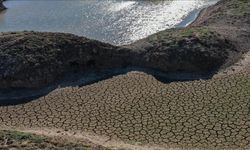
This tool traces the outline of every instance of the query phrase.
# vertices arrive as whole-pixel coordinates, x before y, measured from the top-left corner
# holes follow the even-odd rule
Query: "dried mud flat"
[[[171,148],[215,148],[246,148],[250,146],[250,102],[250,76],[248,71],[230,75],[217,77],[209,80],[202,80],[183,82],[175,82],[167,84],[160,82],[152,76],[141,72],[131,72],[89,85],[81,87],[69,87],[56,90],[43,97],[25,104],[10,106],[4,106],[0,107],[0,120],[2,128],[8,127],[30,129],[44,129],[63,130],[67,132],[84,132],[107,137],[106,146],[108,141],[113,141],[119,140],[128,143],[136,143],[140,145],[156,145]]]
[[[140,63],[150,68],[161,68],[165,69],[167,65],[174,68],[175,60],[180,60],[177,66],[187,68],[181,64],[188,64],[180,58],[187,57],[185,47],[189,50],[190,54],[195,54],[192,50],[196,47],[198,54],[202,50],[202,56],[207,56],[206,51],[220,61],[222,57],[224,68],[219,67],[218,73],[213,75],[212,79],[165,83],[153,76],[144,72],[134,71],[119,75],[84,86],[71,86],[56,89],[41,97],[22,104],[0,106],[0,129],[28,132],[53,137],[58,137],[73,141],[80,140],[84,143],[91,143],[90,149],[95,149],[96,144],[102,148],[119,149],[208,149],[246,149],[250,147],[250,81],[249,24],[249,2],[245,0],[223,0],[217,4],[203,11],[198,19],[188,28],[178,31],[166,31],[155,34],[144,40],[138,42],[130,49],[117,47],[100,43],[83,38],[79,39],[71,34],[70,38],[65,35],[41,33],[20,33],[34,36],[33,40],[39,43],[42,37],[53,39],[54,35],[61,38],[53,48],[62,47],[66,51],[62,53],[68,56],[68,52],[76,45],[80,45],[76,47],[82,55],[78,55],[78,51],[69,56],[67,60],[62,59],[65,64],[69,64],[68,69],[74,66],[77,71],[82,67],[97,66],[129,66],[128,60],[137,60],[143,56],[150,56],[154,64],[148,59]],[[18,83],[27,88],[31,84],[23,84],[24,77],[32,75],[37,78],[36,71],[47,80],[42,71],[59,59],[55,56],[51,57],[52,61],[46,60],[41,70],[30,69],[27,75],[20,66],[16,72],[16,65],[12,69],[5,60],[13,60],[14,56],[23,52],[26,57],[26,51],[19,51],[23,46],[23,42],[17,43],[11,48],[8,41],[3,37],[2,42],[8,45],[2,45],[3,56],[2,63],[9,74],[2,79],[8,79],[14,77],[19,80],[6,80],[3,85],[11,85],[8,83]],[[217,36],[210,29],[221,34],[224,38],[224,47],[219,41],[215,42],[215,49],[211,48],[211,39],[215,40]],[[36,47],[43,52],[40,44],[34,45],[29,42],[31,38],[25,36],[27,42],[25,46],[37,52]],[[162,65],[170,54],[175,54],[177,49],[181,53],[177,56],[173,57],[173,61]],[[76,56],[86,56],[86,62],[80,62],[84,59],[75,60]],[[215,62],[208,57],[208,61],[200,60],[208,65]],[[174,34],[177,41],[168,44]],[[194,55],[194,62],[200,59],[199,55]],[[14,43],[20,41],[14,37]],[[112,57],[115,51],[118,57]],[[144,51],[146,55],[138,55]],[[204,67],[201,63],[190,63],[200,65]],[[14,64],[20,64],[18,59]],[[98,52],[94,49],[98,45]],[[186,62],[193,62],[193,58]],[[55,71],[57,66],[50,70]],[[71,41],[75,41],[79,40],[76,44]],[[138,53],[137,57],[131,57]],[[201,39],[196,37],[201,35]],[[225,46],[229,48],[225,51]],[[88,49],[93,49],[93,53]],[[51,75],[48,70],[47,75]],[[197,49],[197,40],[199,45]],[[55,51],[49,47],[50,50]]]

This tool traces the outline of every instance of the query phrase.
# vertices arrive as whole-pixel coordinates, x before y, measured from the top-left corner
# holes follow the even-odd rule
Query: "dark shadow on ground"
[[[163,83],[180,82],[187,81],[200,80],[204,80],[211,79],[216,71],[212,72],[192,73],[184,73],[180,72],[168,73],[155,70],[137,67],[127,67],[125,68],[108,69],[96,70],[91,70],[83,72],[71,73],[64,76],[61,80],[54,83],[48,86],[42,88],[36,89],[16,89],[0,90],[0,106],[4,106],[15,105],[26,103],[41,97],[45,96],[54,90],[58,88],[71,87],[80,87],[88,85],[104,80],[111,78],[114,76],[125,74],[132,71],[136,71],[143,72],[150,75],[154,76],[157,80]]]

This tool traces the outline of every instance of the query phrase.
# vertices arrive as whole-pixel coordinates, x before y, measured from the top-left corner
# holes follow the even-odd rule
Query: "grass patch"
[[[182,37],[188,37],[195,36],[199,37],[206,36],[210,34],[211,34],[208,28],[203,27],[201,28],[187,28],[179,32],[179,34],[177,34],[177,36]]]
[[[209,28],[205,27],[191,27],[187,28],[181,29],[176,29],[166,30],[155,34],[148,37],[147,40],[152,43],[157,43],[160,41],[166,42],[166,41],[170,43],[174,42],[175,43],[184,39],[191,38],[195,37],[195,38],[207,40],[211,39],[213,37],[218,37],[219,35],[214,32],[209,30]]]
[[[250,1],[248,0],[231,0],[227,2],[227,14],[232,15],[240,16],[243,15],[249,15],[250,13]]]
[[[76,142],[74,143],[65,141],[65,140],[54,138],[47,137],[33,134],[21,132],[13,131],[0,131],[0,149],[3,150],[7,150],[14,147],[16,148],[14,149],[21,150],[40,149],[45,150],[54,149],[59,150],[63,149],[78,150],[91,150],[96,148],[91,148],[90,146],[86,146],[80,143]]]

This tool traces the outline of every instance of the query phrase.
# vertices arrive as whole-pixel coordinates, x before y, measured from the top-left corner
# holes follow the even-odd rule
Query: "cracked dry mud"
[[[240,148],[245,148],[250,146],[250,76],[249,72],[240,73],[232,75],[218,77],[208,80],[202,80],[183,82],[175,82],[166,84],[156,80],[153,76],[140,72],[130,72],[124,75],[121,75],[89,85],[81,87],[70,87],[56,90],[45,96],[25,104],[10,106],[0,106],[0,126],[34,128],[53,128],[74,131],[85,131],[93,133],[97,135],[104,135],[114,139],[119,139],[125,141],[139,142],[143,144],[148,144],[166,145],[169,147],[207,147]]]

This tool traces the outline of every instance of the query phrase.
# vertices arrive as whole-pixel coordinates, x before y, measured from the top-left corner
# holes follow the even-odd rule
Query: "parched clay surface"
[[[131,143],[166,145],[170,147],[212,147],[235,148],[244,148],[249,147],[250,143],[250,83],[250,77],[249,72],[245,72],[216,78],[209,80],[199,80],[187,82],[174,82],[166,84],[156,80],[153,76],[140,72],[131,72],[121,75],[89,85],[81,87],[69,87],[56,90],[43,97],[25,104],[10,106],[0,106],[0,126],[6,126],[16,128],[51,128],[69,131],[81,131],[104,136],[111,140],[119,140]]]

